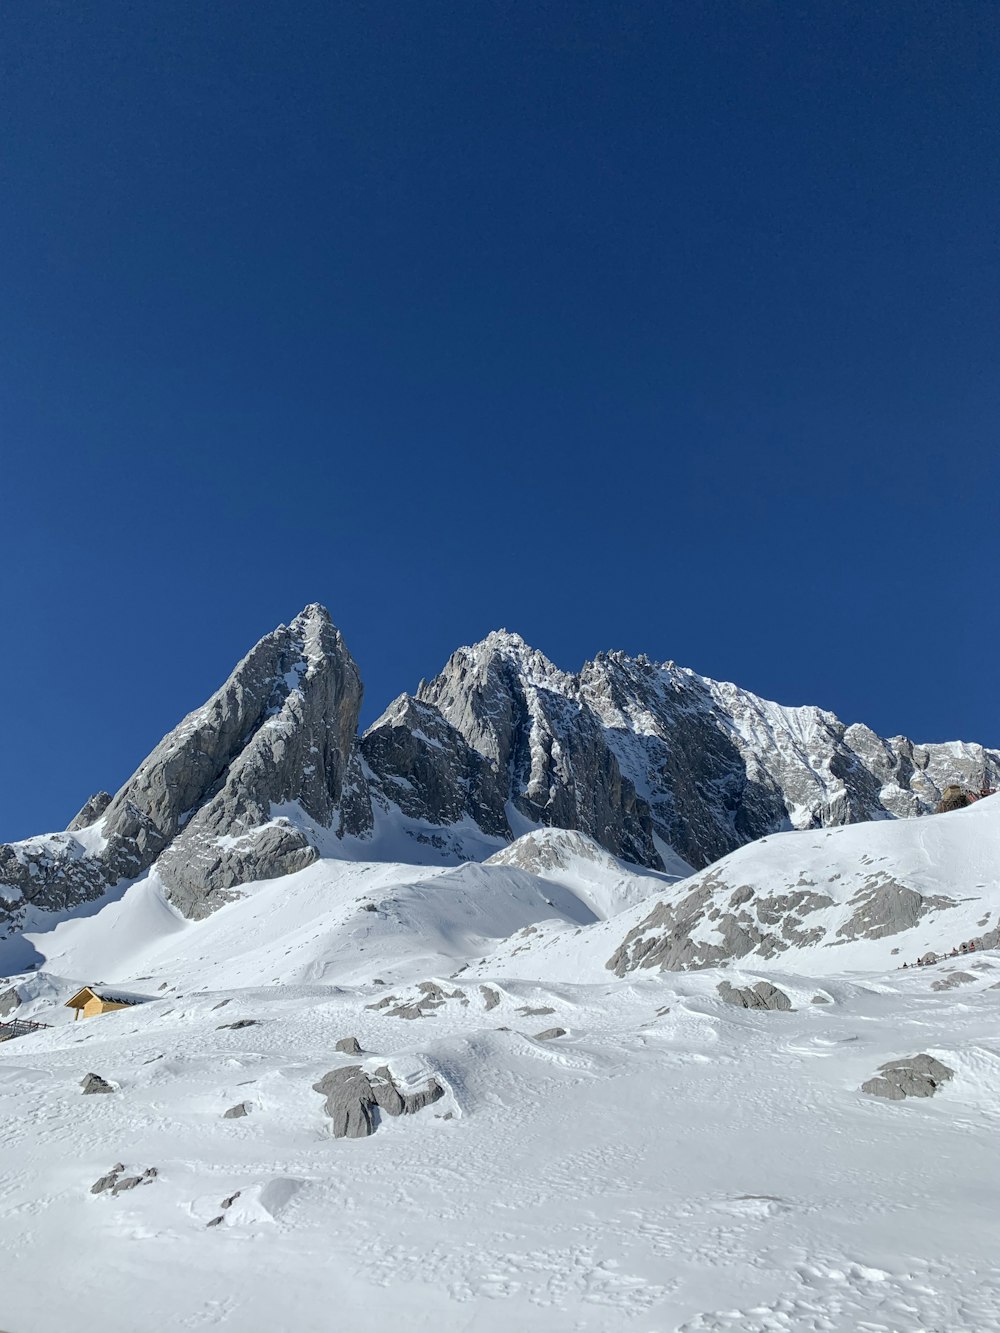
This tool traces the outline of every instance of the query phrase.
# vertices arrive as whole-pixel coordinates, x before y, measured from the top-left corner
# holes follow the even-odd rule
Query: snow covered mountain
[[[944,951],[973,939],[978,949],[1000,948],[1000,796],[992,796],[962,810],[916,822],[887,822],[777,835],[742,848],[676,886],[630,929],[608,964],[620,975],[651,966],[673,969],[718,965],[747,958],[788,961],[785,955],[794,955],[796,967],[815,973],[846,966],[837,956],[847,953],[852,967],[882,967]]]
[[[0,943],[0,1019],[28,1033],[0,1043],[0,1246],[7,1259],[2,1316],[9,1333],[145,1332],[151,1309],[162,1327],[326,1333],[332,1308],[353,1327],[597,1333],[770,1333],[774,1330],[999,1333],[1000,1273],[995,1256],[995,1151],[1000,1074],[997,1044],[1000,797],[962,812],[771,836],[682,881],[622,861],[580,831],[536,828],[479,863],[423,865],[318,856],[301,868],[254,881],[196,920],[182,913],[158,867],[97,903],[37,917]],[[78,1023],[64,1004],[84,982],[146,1001]],[[980,934],[976,954],[904,971],[900,961]],[[57,1252],[60,1281],[46,1280]]]
[[[325,608],[313,605],[255,645],[216,694],[169,733],[113,798],[102,792],[90,799],[66,831],[0,847],[0,929],[19,929],[37,913],[72,909],[155,867],[172,903],[193,920],[217,909],[248,883],[298,871],[324,855],[451,864],[484,858],[532,828],[554,827],[582,832],[627,862],[682,875],[773,831],[925,813],[952,780],[978,787],[1000,781],[1000,754],[966,743],[918,746],[899,736],[888,741],[815,708],[785,708],[674,666],[603,653],[576,674],[562,672],[516,635],[501,631],[453,654],[439,676],[396,700],[362,737],[356,734],[362,689],[359,671]]]
[[[416,699],[403,695],[363,738],[385,770],[393,744],[420,751],[424,768],[449,777],[447,803],[421,779],[409,783],[404,799],[409,813],[437,825],[443,808],[510,837],[538,824],[584,830],[617,855],[652,867],[705,866],[755,838],[784,829],[833,826],[866,820],[925,814],[934,808],[950,781],[979,789],[1000,781],[1000,753],[971,743],[917,745],[903,737],[883,739],[863,725],[846,726],[831,713],[812,707],[787,708],[667,662],[661,665],[619,653],[600,654],[577,674],[564,673],[516,635],[500,630],[473,647],[458,649],[437,678],[420,686]],[[469,770],[468,756],[487,764],[488,782]],[[439,760],[444,750],[462,753],[459,762]]]
[[[318,855],[302,827],[274,812],[287,803],[302,821],[329,828],[338,815],[361,702],[361,679],[338,631],[323,608],[310,606],[291,623],[260,640],[211,699],[168,734],[112,799],[104,793],[90,799],[65,832],[0,847],[0,905],[15,925],[28,909],[58,911],[95,899],[116,883],[136,878],[156,862],[172,896],[189,916],[197,917],[225,900],[233,885],[302,868]]]
[[[167,736],[114,797],[98,793],[65,831],[0,848],[0,1118],[0,1247],[7,1260],[0,1320],[9,1333],[146,1333],[151,1309],[162,1327],[326,1333],[332,1310],[352,1327],[596,1333],[770,1333],[774,1330],[1000,1333],[1000,1270],[995,1262],[995,1145],[1000,1099],[1000,797],[915,820],[948,781],[994,782],[998,756],[974,746],[922,747],[883,741],[813,709],[786,710],[676,668],[609,654],[570,676],[505,632],[455,654],[437,679],[398,699],[359,737],[360,674],[326,611],[314,606],[256,646],[217,693]],[[124,1007],[78,1022],[68,1003],[85,985]],[[937,965],[901,968],[934,953]]]

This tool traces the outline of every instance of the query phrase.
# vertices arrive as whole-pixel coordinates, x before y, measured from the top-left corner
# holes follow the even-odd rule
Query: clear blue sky
[[[0,9],[0,443],[3,476],[0,838],[62,826],[95,788],[115,788],[181,714],[200,703],[260,635],[316,599],[330,606],[366,679],[365,719],[493,626],[514,628],[569,670],[603,647],[673,659],[787,703],[817,703],[888,733],[1000,743],[996,704],[1000,371],[1000,8],[954,0],[492,2],[8,0]]]

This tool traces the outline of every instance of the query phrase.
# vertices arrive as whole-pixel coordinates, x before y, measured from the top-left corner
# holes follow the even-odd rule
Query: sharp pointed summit
[[[363,691],[360,673],[327,609],[315,601],[257,643],[210,698],[169,732],[117,793],[91,796],[66,831],[0,847],[0,919],[16,930],[30,911],[60,912],[92,900],[154,868],[168,900],[190,918],[204,917],[239,893],[240,886],[297,872],[325,855],[452,862],[483,859],[533,829],[555,828],[587,835],[617,858],[658,871],[702,868],[769,832],[917,815],[932,810],[951,781],[979,790],[1000,783],[1000,755],[975,744],[917,745],[902,737],[886,739],[817,707],[786,708],[684,668],[614,651],[599,654],[576,674],[563,671],[516,633],[501,629],[453,653],[437,676],[396,699],[361,737],[356,732]]]

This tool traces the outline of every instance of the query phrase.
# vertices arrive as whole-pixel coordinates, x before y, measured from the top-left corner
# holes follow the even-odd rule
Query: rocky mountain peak
[[[518,634],[505,630],[493,631],[478,643],[460,648],[451,656],[439,676],[419,692],[421,697],[427,697],[431,687],[444,682],[459,684],[471,678],[480,682],[482,688],[489,688],[489,681],[509,681],[516,679],[537,688],[557,688],[564,692],[571,690],[573,677],[557,668],[541,651],[532,647]]]
[[[207,702],[183,719],[159,744],[112,799],[92,798],[62,837],[0,847],[0,881],[17,891],[19,910],[30,903],[47,908],[93,899],[120,880],[135,878],[155,863],[170,896],[189,915],[198,917],[225,900],[235,885],[301,868],[319,855],[305,827],[282,810],[301,811],[306,824],[333,827],[355,736],[362,694],[359,671],[325,608],[314,603],[292,621],[261,638]],[[100,839],[90,837],[90,825],[100,829]]]
[[[190,916],[205,915],[247,882],[299,870],[349,833],[354,854],[409,838],[447,861],[483,856],[535,829],[564,829],[592,839],[616,858],[659,871],[685,863],[701,868],[767,833],[913,815],[934,809],[945,786],[955,781],[976,791],[1000,784],[1000,753],[969,744],[916,745],[903,737],[883,738],[861,723],[847,727],[832,713],[816,707],[785,707],[677,665],[615,651],[599,653],[576,674],[564,672],[517,634],[503,629],[453,653],[437,677],[395,700],[361,738],[356,732],[363,687],[358,669],[326,607],[314,602],[255,644],[216,693],[169,732],[114,797],[99,792],[63,832],[0,848],[0,895],[8,917],[18,919],[28,905],[55,910],[100,896],[110,885],[139,876],[154,864],[171,900]]]
[[[646,809],[637,801],[633,783],[624,778],[597,719],[580,696],[579,678],[559,670],[549,659],[519,638],[502,633],[453,654],[439,676],[421,687],[420,700],[433,704],[470,747],[486,759],[498,778],[519,833],[525,824],[577,829],[598,839],[611,851],[631,861],[660,867]]]
[[[66,831],[71,832],[81,831],[94,825],[103,814],[111,802],[112,798],[110,794],[104,791],[99,791],[90,797],[78,813],[69,824]]]

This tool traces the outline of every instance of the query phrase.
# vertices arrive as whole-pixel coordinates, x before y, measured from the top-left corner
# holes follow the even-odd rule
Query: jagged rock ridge
[[[101,795],[90,800],[66,832],[0,847],[0,901],[15,924],[29,906],[59,911],[98,897],[118,881],[137,877],[155,863],[170,896],[187,915],[198,918],[226,900],[235,884],[301,869],[319,854],[302,829],[273,809],[291,805],[321,826],[329,826],[335,819],[357,725],[362,689],[358,670],[325,609],[312,604],[289,624],[264,637],[235,669],[223,687],[165,737],[110,802]]]
[[[622,858],[657,869],[672,852],[691,865],[701,868],[766,833],[929,813],[940,798],[941,789],[956,778],[975,789],[1000,782],[1000,753],[972,744],[916,745],[902,736],[885,740],[863,725],[846,726],[833,714],[815,707],[786,708],[680,667],[614,653],[600,654],[575,676],[561,671],[518,636],[499,630],[474,647],[457,650],[438,677],[420,687],[416,701],[405,696],[367,733],[362,747],[380,748],[372,763],[404,771],[392,755],[416,746],[436,774],[436,793],[418,782],[406,793],[407,809],[434,822],[457,809],[478,821],[485,801],[490,829],[507,826],[514,837],[533,823],[584,831]],[[467,749],[487,761],[499,787],[476,781],[474,797],[469,792]],[[461,752],[461,762],[442,761],[443,750]]]
[[[777,828],[826,826],[929,811],[955,779],[974,789],[1000,781],[1000,754],[975,745],[916,746],[901,736],[884,741],[864,726],[848,727],[820,708],[784,708],[678,667],[614,653],[601,654],[576,674],[564,673],[516,635],[500,630],[453,654],[438,677],[396,700],[362,737],[356,736],[362,689],[359,671],[326,610],[315,604],[259,642],[212,697],[168,734],[117,793],[92,796],[65,832],[0,847],[0,924],[19,925],[29,907],[51,911],[72,908],[155,866],[171,900],[189,917],[202,917],[229,899],[240,884],[301,870],[320,855],[326,839],[348,836],[360,856],[381,828],[396,824],[446,859],[485,855],[533,828],[548,826],[586,834],[624,861],[660,870],[705,865]]]

